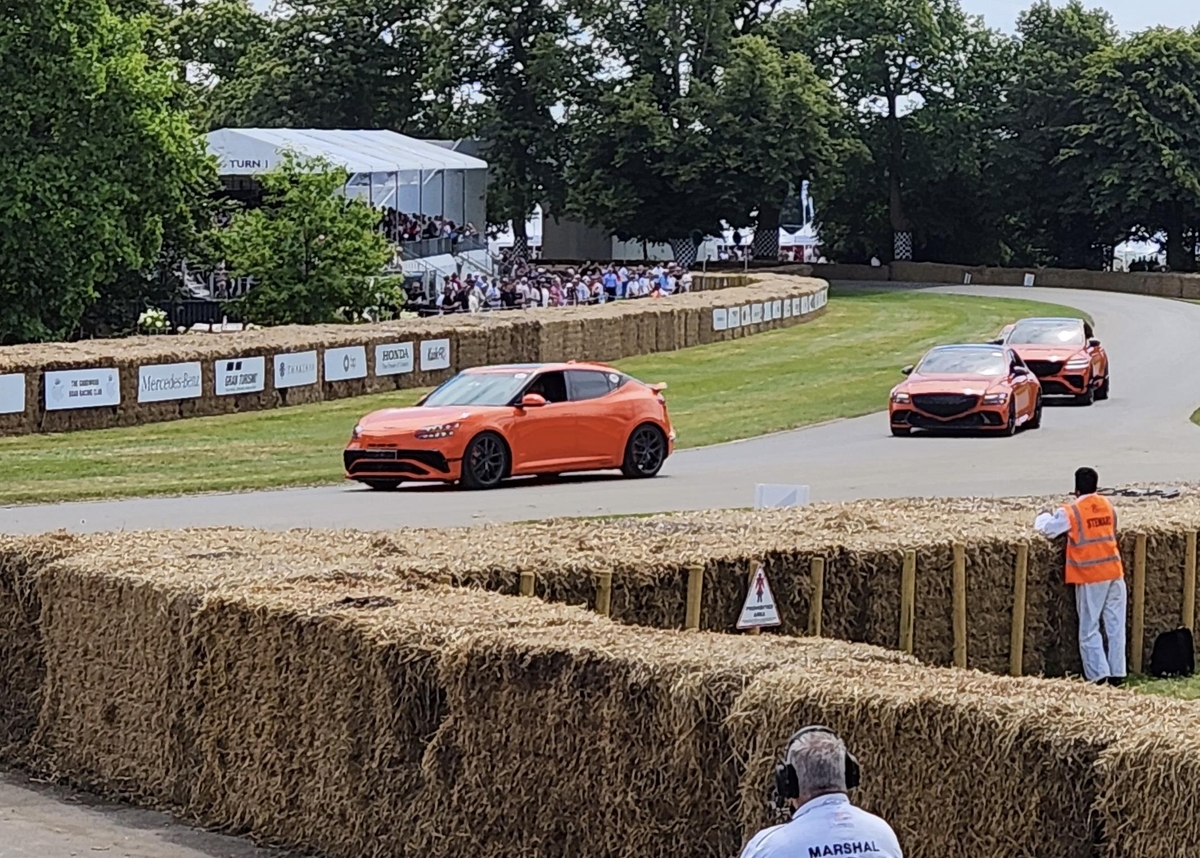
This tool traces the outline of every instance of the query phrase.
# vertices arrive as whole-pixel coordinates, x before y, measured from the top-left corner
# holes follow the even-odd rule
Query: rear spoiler
[[[668,385],[664,382],[646,384],[648,388],[657,393],[661,393],[662,391],[666,390]]]

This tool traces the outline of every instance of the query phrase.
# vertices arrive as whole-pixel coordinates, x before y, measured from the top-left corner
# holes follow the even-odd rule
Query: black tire
[[[466,489],[477,490],[495,488],[507,476],[510,463],[509,451],[503,439],[493,432],[484,432],[472,439],[464,452],[462,464],[461,483]]]
[[[1015,407],[1015,402],[1010,401],[1010,405],[1007,422],[1001,433],[1007,436],[1013,436],[1017,430],[1017,419]]]
[[[1100,401],[1107,400],[1109,396],[1110,377],[1106,374],[1101,385],[1095,390],[1095,400]]]
[[[652,424],[642,424],[635,429],[627,442],[624,458],[621,470],[627,478],[636,479],[652,478],[657,475],[665,461],[667,450],[666,438],[662,430]]]
[[[397,479],[371,479],[362,481],[366,486],[375,491],[395,491],[399,486],[401,481]]]
[[[896,437],[906,437],[911,435],[911,429],[907,427],[903,427],[891,426],[891,434]]]
[[[1034,413],[1030,420],[1026,425],[1027,429],[1035,430],[1041,428],[1043,405],[1043,401],[1040,392],[1036,401]]]
[[[1094,388],[1089,387],[1083,394],[1074,397],[1074,404],[1081,406],[1091,406],[1094,402],[1096,398],[1096,392]]]

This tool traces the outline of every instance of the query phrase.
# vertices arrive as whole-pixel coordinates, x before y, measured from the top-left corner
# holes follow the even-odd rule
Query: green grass
[[[915,361],[930,345],[991,337],[1007,322],[1024,315],[1056,315],[1074,310],[1034,302],[909,292],[833,295],[824,316],[807,324],[724,343],[621,361],[617,366],[648,382],[668,382],[667,400],[683,447],[712,444],[883,409],[889,388],[901,379],[899,367]],[[98,498],[262,489],[338,482],[342,477],[340,453],[359,415],[380,407],[412,404],[421,391],[407,391],[274,410],[109,430],[0,439],[0,505]]]
[[[1191,416],[1190,421],[1200,426],[1200,409],[1197,409]]]
[[[1200,700],[1200,675],[1186,678],[1164,679],[1155,679],[1147,677],[1130,677],[1125,686],[1140,693],[1164,696],[1185,700]]]

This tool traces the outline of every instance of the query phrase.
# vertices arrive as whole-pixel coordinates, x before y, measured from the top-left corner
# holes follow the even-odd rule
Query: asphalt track
[[[308,527],[390,528],[409,525],[445,526],[563,516],[595,515],[751,505],[756,482],[808,484],[812,500],[845,500],[864,497],[1051,494],[1067,490],[1074,467],[1088,463],[1100,468],[1104,483],[1200,481],[1200,429],[1188,421],[1200,401],[1200,306],[1156,298],[1076,291],[987,287],[958,287],[938,291],[1044,300],[1076,307],[1090,314],[1112,361],[1112,399],[1088,408],[1047,408],[1041,429],[1006,438],[892,438],[882,413],[715,447],[680,452],[669,461],[659,479],[634,483],[606,476],[568,479],[555,483],[522,483],[484,494],[428,487],[381,495],[349,486],[241,494],[39,506],[0,510],[0,532],[39,532],[61,528],[77,531],[231,525],[271,528]],[[0,858],[57,858],[101,854],[131,858],[266,858],[277,855],[232,838],[198,832],[160,815],[28,783],[21,774],[0,774]]]
[[[680,451],[669,460],[657,480],[631,482],[610,474],[572,477],[549,483],[518,480],[492,492],[467,492],[449,487],[413,485],[394,493],[376,493],[351,484],[294,490],[21,507],[0,510],[0,532],[128,530],[224,525],[282,529],[300,527],[382,529],[406,526],[451,526],[503,521],[746,506],[752,505],[756,482],[808,485],[812,501],[837,501],[868,497],[1053,494],[1068,490],[1073,469],[1085,463],[1099,468],[1104,484],[1200,480],[1200,429],[1188,421],[1200,401],[1200,306],[1168,299],[1070,290],[976,286],[939,288],[934,291],[1042,300],[1073,306],[1090,314],[1112,364],[1112,398],[1090,407],[1047,407],[1042,428],[1012,437],[892,437],[882,413],[723,445]]]

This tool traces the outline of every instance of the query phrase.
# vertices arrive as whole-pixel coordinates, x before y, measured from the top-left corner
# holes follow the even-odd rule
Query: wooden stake
[[[522,571],[520,575],[519,592],[521,596],[534,596],[535,574],[531,571]]]
[[[820,637],[822,633],[823,589],[825,566],[825,557],[815,557],[811,559],[810,572],[812,588],[811,592],[808,625],[808,636]]]
[[[953,654],[955,667],[967,668],[967,615],[966,570],[965,547],[960,544],[953,544],[953,603],[952,610],[953,632]]]
[[[1021,676],[1023,672],[1023,656],[1026,604],[1026,589],[1029,545],[1022,542],[1017,545],[1014,579],[1014,597],[1012,619],[1010,651],[1010,675]]]
[[[685,629],[692,630],[698,630],[700,625],[701,603],[703,591],[703,584],[704,566],[695,565],[688,568],[687,596],[686,608]]]
[[[1134,674],[1141,674],[1143,665],[1146,561],[1146,535],[1142,533],[1136,533],[1132,603],[1130,663]]]
[[[605,570],[598,574],[596,601],[596,611],[600,616],[610,617],[611,603],[612,579],[612,570]]]
[[[904,556],[901,585],[900,628],[899,641],[901,650],[909,655],[913,653],[914,639],[915,597],[916,554],[914,550],[906,550]]]
[[[1182,626],[1194,631],[1196,584],[1197,535],[1195,531],[1187,532],[1183,592]]]

